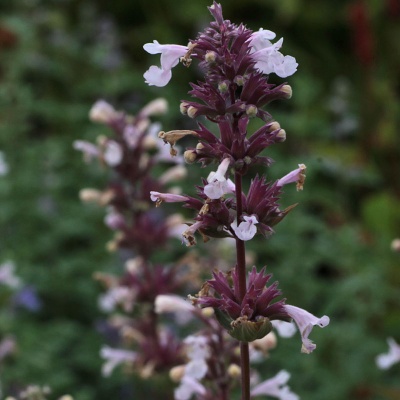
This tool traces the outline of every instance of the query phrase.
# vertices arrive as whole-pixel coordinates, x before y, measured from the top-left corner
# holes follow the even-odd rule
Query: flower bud
[[[121,114],[117,112],[110,104],[103,100],[99,100],[94,104],[90,110],[89,115],[90,121],[94,122],[106,124],[110,123],[112,120],[117,118]]]
[[[240,377],[241,373],[241,367],[236,364],[230,364],[227,371],[229,376],[233,378],[237,378]]]
[[[206,55],[205,56],[205,61],[210,64],[214,63],[216,59],[216,53],[213,51],[207,51]]]
[[[84,188],[86,189],[81,189],[79,192],[79,197],[82,202],[87,203],[99,203],[101,198],[102,194],[99,190],[90,188]]]
[[[209,318],[213,317],[215,313],[213,308],[211,307],[207,307],[203,309],[202,308],[201,313],[204,317]]]
[[[197,154],[195,150],[188,150],[184,152],[184,159],[187,164],[191,164],[195,162],[197,158]]]
[[[163,185],[173,181],[181,180],[187,176],[187,168],[181,165],[177,165],[175,166],[170,168],[162,174],[159,178],[160,183],[164,184]]]
[[[276,347],[277,343],[277,338],[274,332],[270,331],[272,332],[268,333],[264,338],[258,339],[252,342],[252,346],[257,350],[259,350],[265,354],[267,354],[269,350],[270,350]]]
[[[180,111],[183,115],[187,115],[188,103],[184,102],[181,102],[180,105]]]
[[[247,156],[245,156],[243,160],[246,165],[250,165],[252,161],[251,157]]]
[[[157,98],[149,103],[141,110],[139,115],[142,117],[147,117],[153,115],[162,115],[166,113],[168,109],[168,104],[165,98]]]
[[[218,85],[218,89],[220,92],[221,93],[226,93],[228,91],[229,87],[229,81],[225,81],[227,80],[220,82]]]
[[[245,80],[243,76],[239,75],[236,75],[234,79],[234,83],[235,83],[239,86],[243,86],[245,82]]]
[[[196,150],[199,151],[201,151],[205,147],[203,143],[199,142],[196,146]]]
[[[64,395],[57,400],[74,400],[72,396],[70,395]]]
[[[258,110],[256,106],[252,105],[248,105],[247,107],[246,105],[246,114],[251,118],[255,117],[257,114]]]
[[[391,249],[396,252],[400,252],[400,239],[398,238],[397,238],[393,240],[391,244]]]
[[[286,99],[290,99],[292,96],[292,87],[289,85],[283,85],[281,89],[280,90],[282,94],[283,92],[285,100]]]
[[[284,129],[280,129],[280,130],[277,135],[276,138],[277,138],[279,142],[284,142],[286,139],[286,131]]]
[[[196,112],[197,114],[198,109],[193,106],[189,106],[187,109],[187,115],[191,118],[195,118],[196,116]]]
[[[271,123],[269,127],[269,132],[272,132],[276,130],[281,128],[280,124],[276,121],[275,121]]]
[[[180,382],[183,377],[185,373],[185,367],[184,365],[181,365],[174,367],[170,370],[169,375],[169,376],[172,381],[177,383]]]

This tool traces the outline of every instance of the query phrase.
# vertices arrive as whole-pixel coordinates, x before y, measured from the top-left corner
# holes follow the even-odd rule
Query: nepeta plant
[[[197,186],[197,197],[151,191],[151,198],[158,206],[163,202],[183,202],[185,207],[195,210],[196,214],[193,221],[182,235],[188,247],[196,244],[196,234],[200,234],[205,242],[210,238],[230,237],[236,239],[236,264],[231,272],[226,273],[215,271],[211,280],[207,281],[197,295],[191,297],[193,304],[203,307],[212,307],[220,324],[229,334],[240,342],[242,400],[249,400],[250,391],[249,342],[265,337],[272,329],[272,321],[295,321],[301,333],[303,353],[311,353],[316,347],[308,337],[314,325],[325,327],[330,322],[327,316],[319,318],[298,307],[286,304],[276,283],[270,283],[271,275],[266,273],[265,266],[259,273],[255,267],[248,271],[245,260],[245,243],[258,235],[267,237],[273,233],[273,229],[293,208],[280,209],[279,201],[284,185],[296,182],[298,191],[303,188],[305,168],[303,164],[276,182],[267,182],[265,177],[258,175],[252,178],[248,192],[243,192],[243,177],[248,175],[254,165],[269,167],[273,160],[261,153],[270,146],[285,141],[286,133],[263,107],[274,100],[291,98],[292,88],[285,83],[275,85],[268,82],[268,75],[273,73],[283,78],[290,76],[297,70],[297,64],[294,58],[280,54],[283,38],[272,44],[275,33],[264,29],[254,32],[242,25],[236,25],[223,18],[221,5],[215,2],[209,9],[215,20],[186,46],[160,44],[156,41],[144,45],[144,49],[151,54],[161,53],[161,67],[153,66],[143,75],[149,85],[164,86],[171,80],[172,70],[179,62],[189,67],[193,59],[198,59],[205,78],[196,84],[191,83],[192,89],[189,93],[196,101],[185,100],[180,105],[181,112],[192,118],[202,117],[214,124],[216,133],[200,122],[196,130],[175,130],[159,133],[159,137],[170,146],[171,155],[176,156],[175,143],[183,137],[192,136],[198,141],[196,146],[187,150],[184,155],[188,163],[200,162],[203,167],[215,162],[218,170],[210,173],[201,186]],[[248,126],[250,118],[257,118],[263,121],[263,126],[254,132],[249,132]],[[201,400],[208,398],[199,388],[195,392]]]

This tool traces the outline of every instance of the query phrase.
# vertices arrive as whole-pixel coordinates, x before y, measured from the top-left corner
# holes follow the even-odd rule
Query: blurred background
[[[302,162],[308,166],[305,190],[297,194],[293,186],[285,190],[282,205],[301,203],[277,228],[277,234],[266,242],[261,240],[253,245],[257,266],[267,265],[279,282],[289,302],[319,315],[328,314],[332,322],[325,330],[315,329],[311,336],[319,348],[311,355],[300,354],[299,337],[282,340],[265,365],[265,378],[285,367],[292,375],[289,386],[305,400],[368,399],[400,399],[399,364],[386,372],[376,368],[375,355],[387,351],[386,337],[391,336],[400,341],[400,254],[391,249],[392,241],[400,236],[400,0],[231,0],[222,2],[225,18],[255,30],[264,27],[284,37],[283,54],[293,55],[299,63],[298,72],[287,80],[294,90],[292,100],[273,104],[268,110],[288,133],[286,143],[272,147],[268,154],[276,161],[268,172],[270,180],[282,176]],[[7,170],[0,178],[0,262],[14,261],[17,274],[31,291],[24,308],[17,302],[6,312],[0,311],[0,338],[12,334],[17,343],[17,351],[1,365],[0,377],[5,393],[31,383],[51,385],[54,395],[69,393],[79,400],[124,399],[124,377],[117,371],[108,379],[101,378],[102,315],[96,306],[100,287],[92,278],[93,271],[112,271],[119,259],[104,248],[112,235],[103,222],[104,210],[82,205],[77,194],[82,187],[103,187],[107,179],[103,171],[83,163],[80,154],[72,149],[72,142],[78,139],[93,140],[107,129],[88,122],[88,110],[99,97],[133,114],[148,101],[163,95],[170,104],[170,113],[161,119],[166,130],[194,127],[194,122],[179,114],[179,100],[187,98],[188,82],[201,78],[197,67],[174,69],[171,83],[165,88],[147,87],[142,77],[145,70],[160,59],[143,51],[142,45],[155,39],[162,43],[184,44],[210,21],[209,0],[185,2],[134,0],[16,0],[0,2],[0,147]],[[199,176],[198,166],[190,166],[193,176]],[[146,392],[136,385],[136,397]],[[280,78],[273,76],[271,82],[282,83]]]

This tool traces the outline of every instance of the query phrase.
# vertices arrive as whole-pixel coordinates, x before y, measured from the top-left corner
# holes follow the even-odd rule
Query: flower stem
[[[250,400],[250,378],[249,355],[249,348],[248,343],[242,342],[240,344],[241,372],[242,396],[242,400]],[[236,255],[237,257],[236,272],[239,282],[239,295],[241,300],[243,299],[246,293],[246,285],[247,287],[246,276],[245,247],[244,241],[236,238]],[[235,174],[236,202],[237,216],[238,224],[243,212],[242,197],[242,176],[236,172]]]

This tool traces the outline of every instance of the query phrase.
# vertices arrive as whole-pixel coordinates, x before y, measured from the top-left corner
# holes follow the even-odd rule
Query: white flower
[[[87,141],[79,140],[77,140],[73,142],[73,147],[75,150],[82,151],[83,153],[84,158],[85,162],[89,162],[94,158],[99,156],[99,150],[97,146]]]
[[[158,295],[155,300],[155,312],[158,314],[168,313],[183,312],[193,312],[196,308],[192,304],[180,297],[176,295]]]
[[[289,322],[277,320],[273,320],[272,322],[271,320],[272,325],[277,331],[280,337],[284,338],[288,338],[293,336],[296,332],[296,327],[294,323],[293,322]]]
[[[0,176],[2,176],[6,175],[9,171],[9,167],[5,160],[4,153],[0,151]]]
[[[103,156],[105,161],[109,166],[114,167],[118,166],[121,162],[123,157],[123,152],[122,148],[116,141],[112,140],[107,140]]]
[[[176,295],[158,295],[155,300],[155,312],[158,314],[170,313],[174,313],[177,319],[178,323],[183,324],[187,324],[193,317],[193,313],[196,309],[192,304],[180,297]]]
[[[21,281],[20,278],[15,275],[15,266],[13,262],[9,261],[0,265],[0,284],[2,284],[9,287],[14,289],[19,287],[21,285]]]
[[[216,172],[212,171],[209,175],[207,179],[208,184],[204,188],[204,192],[208,198],[213,199],[217,199],[221,198],[224,194],[233,193],[235,192],[235,186],[233,182],[229,179],[224,178],[227,171],[230,163],[230,159],[226,157],[221,163],[218,168]]]
[[[189,400],[193,394],[198,394],[202,395],[206,394],[206,390],[204,386],[197,380],[188,376],[184,376],[179,387],[174,391],[175,400]]]
[[[122,349],[115,349],[107,346],[103,346],[100,352],[100,356],[106,360],[102,368],[102,376],[106,377],[110,376],[115,367],[123,363],[133,363],[137,360],[137,355],[135,352]]]
[[[253,49],[252,58],[257,61],[255,67],[265,74],[276,73],[279,77],[284,78],[294,74],[296,72],[298,64],[293,56],[285,56],[281,53],[279,51],[283,43],[283,37],[274,44],[269,41],[275,37],[275,35],[272,31],[259,29],[261,30],[253,33],[250,39],[250,43]]]
[[[299,396],[292,392],[286,384],[290,377],[290,374],[286,371],[282,369],[276,376],[261,383],[254,387],[251,391],[251,396],[265,395],[277,398],[281,400],[298,400]]]
[[[132,311],[136,294],[133,290],[127,287],[121,286],[110,287],[106,293],[102,294],[99,298],[99,307],[102,311],[107,312],[112,312],[120,304],[126,312]]]
[[[400,362],[400,345],[396,343],[394,339],[393,338],[389,338],[388,337],[387,342],[389,346],[389,352],[385,354],[381,354],[376,357],[376,363],[379,369],[387,369],[391,367],[394,363]]]
[[[255,224],[259,223],[258,222],[257,218],[253,215],[251,216],[243,216],[244,221],[237,225],[237,221],[235,218],[235,220],[231,225],[232,228],[239,239],[245,241],[251,240],[255,235],[257,231]]]
[[[145,82],[151,86],[163,87],[170,81],[172,74],[171,69],[178,64],[180,58],[184,56],[188,51],[188,47],[184,46],[171,44],[161,45],[158,41],[154,40],[153,43],[148,43],[143,46],[144,50],[151,54],[157,54],[161,53],[161,68],[152,65],[144,74]]]
[[[291,305],[284,305],[285,310],[289,315],[296,323],[301,334],[302,340],[302,347],[301,351],[308,354],[312,352],[316,347],[316,346],[308,337],[312,330],[316,324],[322,328],[328,325],[330,321],[329,317],[325,316],[318,318],[305,310]]]

